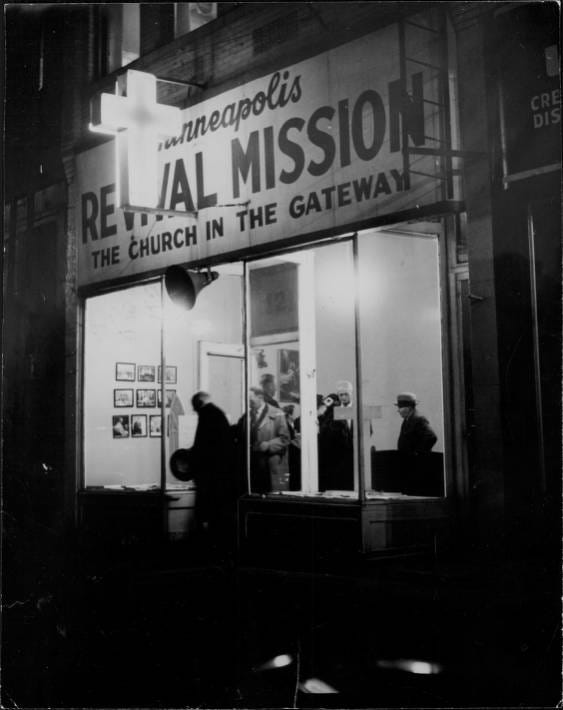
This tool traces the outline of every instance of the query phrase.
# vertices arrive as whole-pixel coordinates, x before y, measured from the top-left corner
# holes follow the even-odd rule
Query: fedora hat
[[[397,397],[396,406],[402,407],[405,406],[409,406],[414,407],[417,403],[417,399],[415,393],[406,392],[398,393]]]

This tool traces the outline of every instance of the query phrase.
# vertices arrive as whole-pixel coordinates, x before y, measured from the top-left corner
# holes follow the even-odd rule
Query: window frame
[[[456,482],[460,475],[466,480],[467,472],[463,460],[458,465],[465,470],[454,475],[459,450],[464,448],[462,426],[456,419],[464,404],[454,405],[458,398],[463,399],[463,390],[459,391],[460,381],[456,374],[459,364],[455,349],[459,339],[456,334],[458,330],[455,289],[455,276],[459,267],[455,261],[455,247],[457,232],[456,215],[440,215],[434,233],[438,235],[439,277],[444,433],[444,498],[450,497],[460,485]],[[355,371],[354,376],[356,421],[361,422],[363,399],[361,387],[361,327],[358,284],[359,236],[375,227],[370,227],[357,232],[345,232],[326,239],[308,241],[296,247],[287,247],[239,257],[243,269],[242,324],[244,356],[244,384],[246,396],[246,416],[248,416],[248,398],[250,349],[249,307],[249,265],[262,259],[326,247],[344,242],[351,242],[355,284],[354,303]],[[86,302],[90,298],[150,283],[160,284],[164,290],[164,273],[129,280],[118,285],[107,285],[82,289],[78,314],[78,326],[80,337],[78,357],[80,362],[78,398],[80,413],[76,429],[78,473],[77,486],[79,491],[86,491],[85,448],[84,364],[85,360]],[[340,500],[324,496],[322,492],[307,494],[299,493],[299,499],[345,504],[356,503],[360,505],[366,503],[366,473],[362,442],[364,423],[356,427],[354,443],[355,475],[358,485],[355,496]],[[248,454],[250,433],[246,427],[245,463],[246,495],[261,496],[251,491]],[[160,480],[165,482],[167,465],[162,436]],[[279,500],[292,499],[289,491],[287,496],[276,496],[274,492],[266,494],[270,499],[273,495]],[[221,264],[232,261],[227,253]],[[402,223],[394,222],[389,225],[390,230]]]
[[[454,406],[455,399],[464,399],[462,391],[458,392],[459,397],[454,399],[456,362],[454,350],[456,339],[453,335],[456,331],[458,317],[453,308],[451,273],[458,264],[452,263],[459,226],[455,216],[444,214],[437,217],[438,221],[421,218],[420,223],[436,224],[436,228],[428,232],[436,237],[438,250],[438,292],[439,296],[442,369],[442,396],[444,452],[444,490],[442,498],[446,499],[452,495],[454,475],[456,461],[464,447],[456,416],[459,407]],[[364,424],[361,415],[363,408],[361,349],[362,327],[360,313],[359,274],[359,240],[361,235],[378,228],[374,225],[352,233],[348,232],[320,241],[310,241],[297,247],[286,247],[242,259],[244,266],[244,323],[246,398],[246,417],[249,413],[248,388],[250,381],[249,367],[251,350],[248,311],[249,292],[248,265],[268,257],[282,257],[287,254],[316,249],[345,241],[351,241],[354,276],[354,337],[355,341],[354,396],[355,419],[359,423],[354,432],[354,480],[358,487],[354,489],[355,496],[336,500],[325,495],[321,492],[306,494],[299,492],[299,499],[364,504],[369,501],[367,493],[371,486],[366,486],[367,476],[365,457],[363,456]],[[254,497],[264,495],[272,499],[291,499],[291,490],[281,496],[275,491],[264,494],[252,493],[249,464],[250,436],[248,425],[246,431],[245,466],[246,494]],[[404,223],[398,221],[390,224],[387,231],[399,230]],[[465,457],[461,456],[462,478],[467,479]]]

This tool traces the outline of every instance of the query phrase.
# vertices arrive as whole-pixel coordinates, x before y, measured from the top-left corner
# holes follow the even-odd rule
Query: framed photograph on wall
[[[135,376],[136,366],[134,363],[118,362],[116,363],[115,378],[118,381],[135,381]]]
[[[155,382],[155,365],[139,365],[137,369],[137,378],[139,382]]]
[[[162,433],[162,419],[161,415],[150,415],[150,437],[161,437]]]
[[[114,415],[112,418],[112,426],[113,438],[121,439],[125,438],[129,438],[130,434],[129,423],[129,416],[119,415]]]
[[[149,408],[156,407],[156,389],[137,389],[136,394],[136,404],[137,408]]]
[[[133,393],[133,389],[114,389],[114,408],[129,407],[133,407],[134,397]]]
[[[279,400],[286,402],[299,402],[300,397],[299,376],[299,350],[281,348],[278,352],[278,370]]]
[[[165,373],[165,384],[177,384],[177,366],[166,366]],[[162,369],[160,365],[158,368],[158,382],[160,383],[162,380]]]
[[[131,434],[133,438],[147,437],[147,415],[131,415]]]
[[[176,390],[172,390],[166,389],[166,408],[169,408],[176,393]],[[162,400],[161,392],[160,388],[157,392],[157,406],[161,408]]]

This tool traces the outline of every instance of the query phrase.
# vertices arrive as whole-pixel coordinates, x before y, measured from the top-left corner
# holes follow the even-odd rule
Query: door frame
[[[199,354],[198,361],[199,365],[198,378],[199,389],[206,391],[209,389],[209,356],[216,356],[233,358],[241,360],[242,364],[243,387],[241,393],[241,411],[244,412],[246,408],[246,403],[244,382],[245,372],[245,349],[243,344],[219,343],[208,341],[198,341]]]

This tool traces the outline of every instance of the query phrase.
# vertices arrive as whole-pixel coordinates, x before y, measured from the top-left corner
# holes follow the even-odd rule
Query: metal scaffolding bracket
[[[401,117],[401,131],[403,171],[407,178],[411,174],[420,175],[438,180],[443,200],[454,199],[454,175],[459,172],[453,169],[452,161],[457,158],[469,157],[467,153],[453,149],[452,142],[448,61],[448,47],[447,20],[445,10],[437,6],[428,17],[428,25],[405,18],[399,21],[399,54],[401,95],[410,100],[407,84],[407,68],[411,64],[428,68],[437,73],[433,80],[437,82],[437,95],[431,99],[419,97],[419,101],[426,105],[436,106],[438,135],[424,135],[424,140],[432,143],[435,147],[419,146],[410,146],[408,117],[403,113]],[[431,33],[433,42],[437,48],[437,64],[416,57],[414,32],[419,38],[423,32]],[[432,156],[436,158],[437,169],[436,174],[430,174],[412,168],[413,156]]]

